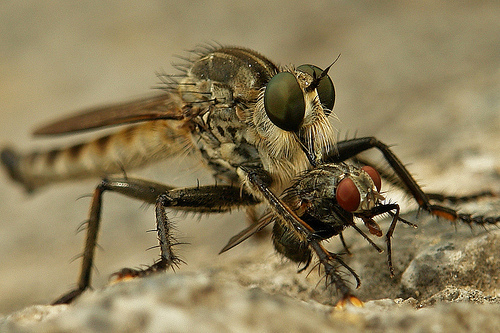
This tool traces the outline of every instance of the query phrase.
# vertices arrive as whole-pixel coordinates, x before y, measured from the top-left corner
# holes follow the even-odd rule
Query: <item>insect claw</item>
[[[349,303],[356,307],[363,307],[365,303],[355,296],[350,294],[346,294],[338,301],[334,308],[336,310],[343,310],[345,309],[347,304]]]
[[[58,299],[51,303],[51,305],[69,304],[70,303],[75,299],[81,295],[86,289],[82,289],[78,288],[79,289],[75,289],[62,296]]]
[[[112,284],[118,283],[118,282],[130,280],[140,276],[140,272],[143,270],[139,270],[127,268],[124,268],[119,271],[112,274],[109,278],[109,283]]]
[[[389,267],[390,278],[394,278],[395,276],[394,269],[391,265],[391,267]]]
[[[349,302],[353,305],[357,307],[362,307],[364,306],[364,302],[360,300],[360,299],[353,295],[350,295],[349,298]]]
[[[304,266],[298,269],[297,273],[301,273],[302,272],[308,268],[311,262],[312,258],[311,256],[310,256],[307,261],[304,265]]]

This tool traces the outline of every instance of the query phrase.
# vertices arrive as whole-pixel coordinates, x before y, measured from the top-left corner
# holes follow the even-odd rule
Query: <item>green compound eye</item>
[[[286,72],[282,72],[272,77],[272,78],[267,85],[264,95],[264,105],[266,113],[269,118],[275,125],[284,130],[289,131],[297,131],[300,127],[303,121],[305,112],[305,102],[303,92],[296,78],[292,73]]]
[[[328,110],[326,114],[329,114],[333,108],[335,100],[335,91],[333,83],[331,79],[327,74],[321,80],[316,88],[321,102]],[[297,66],[297,70],[301,71],[310,75],[314,78],[319,78],[324,71],[318,67],[313,65],[306,64],[298,67]]]

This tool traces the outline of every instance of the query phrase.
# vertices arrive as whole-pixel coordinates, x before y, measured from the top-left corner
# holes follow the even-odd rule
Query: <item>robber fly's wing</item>
[[[250,226],[231,238],[229,241],[219,253],[220,254],[227,251],[232,248],[236,246],[256,233],[260,231],[273,221],[273,220],[271,215],[266,215],[257,223],[252,223]]]
[[[172,102],[173,95],[167,92],[162,94],[136,100],[89,109],[70,117],[59,120],[37,129],[32,133],[37,136],[67,134],[101,128],[116,125],[163,119],[183,119],[182,112],[177,103]]]

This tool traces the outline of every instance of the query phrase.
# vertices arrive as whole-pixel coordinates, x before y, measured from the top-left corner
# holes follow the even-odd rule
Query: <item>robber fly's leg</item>
[[[450,195],[439,193],[425,192],[425,193],[429,200],[441,202],[448,202],[453,204],[457,204],[462,203],[473,201],[484,198],[495,197],[498,195],[494,192],[487,190],[478,192],[463,196],[458,196]],[[379,168],[370,161],[366,159],[361,156],[356,156],[352,158],[356,162],[363,165],[367,165],[371,166],[378,171],[381,177],[388,181],[393,185],[404,191],[408,191],[406,186],[394,173],[382,168],[382,169]]]
[[[66,304],[71,302],[90,286],[91,280],[91,274],[96,245],[97,245],[97,237],[99,228],[102,202],[102,195],[105,190],[105,183],[104,181],[96,187],[92,197],[92,201],[89,213],[89,217],[87,223],[87,232],[84,251],[82,255],[82,262],[80,274],[77,285],[77,288],[67,293],[52,303],[53,305],[58,304]]]
[[[77,288],[54,301],[53,304],[63,304],[72,302],[77,297],[91,285],[91,274],[95,253],[95,249],[97,245],[97,239],[101,217],[102,196],[105,191],[130,192],[129,196],[139,198],[149,203],[153,203],[157,196],[161,193],[173,188],[157,184],[147,184],[142,181],[127,179],[103,179],[94,191],[89,212],[89,217],[87,221],[87,231],[84,250],[82,256],[82,262],[80,274],[77,285]]]
[[[227,186],[203,186],[177,189],[170,186],[133,178],[113,178],[103,180],[96,188],[93,195],[87,225],[87,232],[80,276],[77,284],[77,288],[58,299],[53,304],[70,303],[91,285],[91,274],[97,242],[97,238],[101,216],[102,196],[105,191],[117,192],[129,197],[141,200],[147,203],[156,204],[157,229],[162,256],[159,262],[152,266],[149,272],[165,269],[180,262],[178,258],[173,254],[171,249],[176,243],[171,236],[169,222],[165,212],[166,207],[188,211],[193,211],[205,213],[218,212],[224,212],[236,207],[254,205],[258,203],[256,199],[245,191],[241,191],[239,187]],[[135,275],[134,270],[129,270],[130,275]],[[128,271],[124,270],[119,274],[124,274]]]
[[[453,204],[465,203],[468,202],[473,201],[484,198],[492,197],[496,197],[497,195],[491,191],[487,190],[463,196],[459,196],[447,195],[439,193],[432,193],[426,192],[426,194],[430,200],[433,200],[441,202],[449,202]]]
[[[240,168],[251,187],[260,193],[273,211],[288,224],[289,229],[296,229],[304,238],[308,238],[309,236],[314,234],[315,230],[301,219],[269,189],[270,182],[270,176],[263,170],[258,168],[244,167],[240,167]]]
[[[337,262],[346,268],[355,278],[359,288],[360,280],[356,273],[336,255],[329,252],[321,245],[315,234],[315,230],[299,217],[269,189],[270,180],[267,174],[264,170],[258,168],[244,167],[239,167],[244,174],[246,179],[251,187],[261,193],[264,199],[268,204],[272,211],[276,214],[286,223],[288,228],[297,231],[297,236],[308,243],[310,247],[314,250],[325,270],[328,285],[334,285],[341,295],[341,299],[338,304],[340,307],[348,301],[354,304],[362,304],[362,302],[354,296],[346,282],[339,273],[333,262]]]
[[[166,208],[170,208],[203,213],[217,213],[224,212],[239,206],[251,206],[259,203],[254,197],[237,187],[224,185],[217,186],[204,186],[188,188],[173,189],[159,195],[156,200],[155,205],[158,239],[160,247],[160,260],[155,263],[151,266],[145,269],[137,270],[127,268],[115,274],[118,278],[127,277],[142,277],[158,271],[165,270],[170,267],[175,269],[182,261],[173,252],[172,248],[179,244],[171,234],[171,224],[166,213]]]
[[[172,234],[172,224],[168,218],[166,211],[166,206],[171,206],[172,200],[165,192],[157,197],[155,206],[156,224],[156,228],[160,251],[160,259],[150,266],[145,269],[137,269],[125,268],[113,274],[113,276],[116,280],[120,280],[126,278],[143,277],[159,271],[164,271],[170,268],[175,269],[184,261],[177,256],[173,251],[173,247],[180,244],[174,237]]]
[[[500,217],[494,218],[488,218],[480,216],[474,217],[468,214],[459,214],[456,210],[440,205],[431,204],[429,198],[422,190],[403,164],[391,150],[388,146],[373,137],[365,137],[342,141],[337,143],[337,149],[325,158],[325,162],[340,162],[353,157],[362,152],[372,148],[378,149],[384,156],[386,160],[409,192],[416,200],[421,209],[425,210],[436,216],[445,218],[451,221],[455,221],[460,220],[465,223],[469,224],[473,223],[482,225],[487,224],[495,224],[499,222]]]
[[[309,244],[313,250],[314,250],[325,270],[326,285],[335,285],[336,290],[341,294],[341,297],[336,306],[336,307],[341,308],[348,302],[356,306],[362,306],[363,302],[353,295],[349,287],[343,279],[334,263],[337,262],[349,271],[354,277],[356,279],[357,287],[360,287],[360,280],[358,275],[346,264],[343,261],[338,255],[328,251],[316,240],[311,240]]]

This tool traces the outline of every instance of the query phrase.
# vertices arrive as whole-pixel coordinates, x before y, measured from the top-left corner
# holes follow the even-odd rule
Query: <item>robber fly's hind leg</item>
[[[427,211],[435,216],[442,217],[452,221],[461,221],[467,224],[477,224],[481,225],[492,224],[496,224],[500,222],[500,217],[494,217],[472,216],[469,214],[461,214],[451,208],[441,205],[431,204],[429,197],[416,182],[404,165],[391,150],[387,145],[373,137],[364,137],[338,142],[337,149],[325,158],[325,162],[340,162],[354,157],[360,153],[369,149],[374,148],[378,149],[399,178],[401,182],[409,193],[414,197],[420,208]],[[487,194],[482,196],[488,196]]]
[[[102,195],[106,188],[105,179],[103,182],[97,186],[93,193],[91,207],[90,206],[89,217],[87,223],[87,231],[84,250],[82,256],[82,262],[80,274],[77,285],[77,288],[67,293],[52,303],[53,305],[70,303],[90,286],[91,280],[91,274],[97,240],[100,220],[102,201]]]
[[[157,224],[157,229],[161,255],[160,260],[145,270],[124,269],[117,274],[121,276],[142,276],[171,267],[175,267],[182,262],[171,250],[177,243],[171,233],[171,226],[165,210],[168,206],[180,210],[207,213],[224,212],[236,207],[254,205],[259,202],[251,195],[237,187],[227,185],[211,186],[201,186],[189,188],[177,188],[139,179],[129,178],[112,178],[103,180],[96,188],[93,195],[87,225],[87,232],[84,251],[82,257],[81,273],[76,288],[58,299],[52,304],[62,304],[71,302],[90,287],[92,267],[97,243],[97,238],[101,216],[102,196],[105,191],[117,192],[129,197],[141,200],[147,203],[155,204],[155,212]]]

